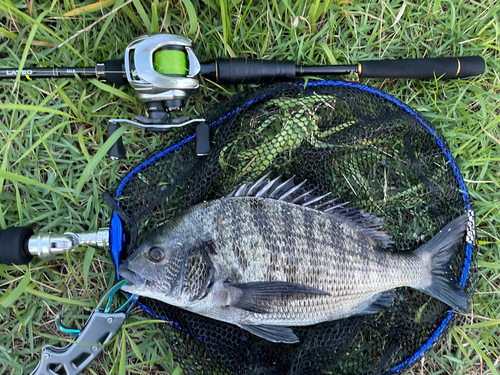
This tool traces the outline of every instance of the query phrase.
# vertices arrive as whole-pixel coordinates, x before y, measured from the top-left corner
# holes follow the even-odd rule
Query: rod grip
[[[215,81],[220,84],[249,84],[268,83],[286,81],[290,81],[295,79],[296,68],[294,62],[290,61],[270,60],[237,58],[233,59],[223,59],[215,61],[216,67],[216,74]]]
[[[108,157],[113,160],[120,159],[125,159],[126,157],[126,151],[124,147],[122,137],[120,137],[116,142],[110,149],[108,152]],[[109,122],[107,130],[108,134],[108,138],[109,137],[116,131],[120,128],[119,124],[115,122]]]
[[[10,227],[4,230],[0,230],[0,263],[10,265],[21,265],[29,263],[34,258],[29,252],[28,244],[29,239],[34,233],[31,228],[23,227]]]
[[[360,77],[365,78],[393,78],[416,79],[430,79],[443,76],[444,79],[464,78],[478,76],[484,73],[485,67],[485,60],[480,56],[471,56],[467,57],[456,57],[436,58],[414,59],[390,60],[376,60],[360,62],[358,65],[358,72]]]

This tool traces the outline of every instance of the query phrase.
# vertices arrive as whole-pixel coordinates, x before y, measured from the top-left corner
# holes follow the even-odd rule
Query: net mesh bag
[[[341,81],[323,81],[306,84],[285,83],[267,87],[249,95],[239,97],[205,115],[211,130],[211,153],[199,158],[195,152],[195,136],[192,127],[173,131],[168,142],[134,168],[111,193],[117,203],[111,226],[111,244],[115,262],[125,257],[160,226],[187,207],[208,200],[221,198],[244,183],[258,178],[270,170],[272,178],[282,174],[283,180],[296,175],[295,181],[307,180],[305,189],[315,189],[317,195],[328,193],[381,218],[385,230],[395,241],[392,251],[403,252],[412,251],[434,236],[444,225],[465,212],[469,215],[467,233],[452,261],[450,272],[472,296],[475,286],[475,227],[472,203],[458,169],[445,142],[416,112],[387,94],[365,86]],[[176,359],[186,374],[386,374],[404,372],[444,336],[458,316],[452,308],[428,295],[409,288],[399,288],[391,307],[380,314],[353,317],[304,327],[291,327],[301,342],[294,344],[282,344],[266,341],[234,325],[210,319],[152,299],[140,298],[140,306],[152,316],[171,322],[162,324],[162,329]]]

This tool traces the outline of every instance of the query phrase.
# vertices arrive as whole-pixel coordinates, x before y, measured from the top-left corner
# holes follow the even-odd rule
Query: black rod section
[[[104,74],[104,65],[99,73],[98,71],[98,66],[94,67],[76,68],[26,68],[21,71],[21,78],[31,79],[34,78],[51,78],[74,77],[75,74],[81,77],[88,78],[98,78],[99,74]],[[4,68],[0,70],[0,79],[11,78],[15,78],[18,74],[18,69],[14,68],[10,69]]]
[[[360,67],[359,72],[360,78],[393,78],[416,79],[432,79],[441,77],[444,79],[450,79],[472,77],[482,75],[485,70],[485,60],[480,56],[468,56],[466,57],[428,58],[420,59],[377,60],[370,61],[366,61],[359,63]]]
[[[111,84],[122,85],[127,83],[122,60],[109,60],[104,63],[99,63],[94,67],[44,68],[26,68],[21,70],[21,77],[28,80],[42,78],[71,78],[77,75],[83,78],[95,78]],[[12,79],[17,77],[18,73],[18,68],[0,68],[0,79]]]
[[[201,75],[220,84],[233,84],[266,83],[294,80],[296,76],[313,75],[319,76],[340,75],[356,73],[362,78],[391,78],[414,79],[432,79],[437,76],[445,79],[464,78],[478,76],[484,73],[485,67],[484,59],[480,56],[470,56],[466,57],[457,57],[391,60],[377,60],[360,62],[354,65],[314,66],[296,67],[292,61],[248,59],[223,59],[201,65]]]
[[[219,84],[247,84],[268,83],[286,81],[293,81],[295,78],[295,65],[292,61],[282,60],[268,60],[240,58],[234,58],[230,59],[220,59],[213,62],[201,65],[201,75]]]
[[[342,75],[352,73],[358,73],[358,65],[348,65],[350,66],[342,65],[335,65],[333,66],[314,66],[296,67],[296,76],[311,75],[322,75],[320,76],[329,75]]]
[[[15,265],[20,265],[29,263],[33,258],[29,251],[28,242],[30,237],[34,235],[34,233],[31,228],[25,227],[10,227],[0,231],[0,264]]]

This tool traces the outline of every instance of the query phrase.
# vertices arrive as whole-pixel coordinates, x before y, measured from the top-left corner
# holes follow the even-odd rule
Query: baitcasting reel
[[[127,46],[124,57],[123,70],[125,74],[124,81],[129,83],[135,91],[135,96],[148,107],[149,117],[141,116],[134,116],[135,121],[126,119],[111,119],[108,128],[108,136],[119,128],[119,123],[125,123],[151,131],[161,133],[165,132],[174,127],[181,127],[194,122],[201,123],[197,128],[197,134],[207,134],[203,139],[200,135],[197,139],[198,147],[197,151],[199,155],[206,155],[210,148],[201,144],[209,145],[208,138],[209,130],[203,119],[190,119],[187,115],[174,119],[170,116],[172,111],[181,111],[189,97],[198,90],[200,83],[198,78],[201,68],[200,64],[192,49],[192,43],[190,39],[176,35],[166,34],[158,34],[151,36],[142,36],[135,39]],[[115,159],[125,158],[125,151],[121,137],[109,152],[110,158]]]
[[[184,117],[173,121],[169,112],[182,110],[188,98],[198,90],[199,86],[198,76],[201,69],[200,64],[192,49],[190,40],[180,36],[164,34],[159,34],[150,37],[143,36],[136,39],[125,49],[124,70],[126,79],[135,91],[136,97],[148,107],[149,118],[142,116],[135,116],[136,121],[113,119],[112,122],[125,122],[140,127],[144,127],[154,131],[161,131],[174,127],[180,127],[204,119],[188,120]]]
[[[298,76],[324,76],[354,73],[363,78],[399,78],[432,79],[440,77],[445,79],[462,78],[481,75],[485,69],[485,62],[481,56],[435,58],[400,60],[378,60],[359,62],[353,65],[315,66],[297,67],[293,61],[249,59],[243,58],[223,59],[201,64],[193,51],[191,40],[181,36],[169,34],[159,34],[151,36],[142,36],[132,41],[125,50],[124,60],[110,60],[90,68],[33,68],[20,70],[11,68],[0,70],[0,78],[15,78],[18,74],[27,79],[38,78],[79,77],[96,78],[103,82],[116,85],[130,84],[134,90],[136,98],[147,106],[149,117],[135,115],[134,120],[124,119],[111,119],[108,129],[109,136],[118,129],[120,123],[125,123],[156,132],[165,132],[173,128],[182,127],[192,123],[198,123],[196,131],[196,153],[200,156],[208,154],[210,149],[209,136],[209,128],[204,119],[190,119],[187,115],[173,118],[171,114],[182,110],[189,97],[197,92],[200,85],[199,76],[203,77],[219,84],[230,84],[271,83],[285,81],[292,81]],[[120,138],[110,151],[109,156],[113,159],[125,158],[125,150]]]

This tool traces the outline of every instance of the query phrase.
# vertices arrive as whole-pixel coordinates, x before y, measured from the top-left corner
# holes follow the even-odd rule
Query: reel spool
[[[199,81],[197,77],[201,69],[200,64],[192,49],[191,40],[180,36],[167,34],[160,34],[152,36],[143,36],[136,39],[127,46],[124,60],[126,77],[129,83],[134,89],[139,100],[145,103],[163,101],[167,110],[175,110],[183,106],[185,100],[199,88]],[[173,59],[166,63],[167,58]],[[185,65],[187,58],[189,65]]]
[[[431,238],[448,222],[466,212],[469,216],[467,232],[452,261],[450,274],[472,297],[476,281],[475,222],[473,204],[456,163],[442,137],[418,113],[386,93],[355,83],[339,81],[319,81],[304,85],[288,83],[278,84],[239,98],[206,114],[210,135],[211,150],[205,158],[198,158],[195,153],[197,134],[189,127],[173,130],[168,142],[136,166],[113,191],[114,201],[108,201],[115,211],[111,222],[110,239],[113,260],[116,265],[159,227],[186,208],[204,201],[223,197],[243,183],[257,178],[269,171],[285,179],[295,175],[297,180],[307,180],[306,189],[314,189],[317,195],[329,193],[341,200],[380,217],[388,234],[395,240],[394,252],[410,252]],[[400,287],[391,308],[380,314],[349,318],[303,327],[291,327],[300,340],[298,344],[276,344],[259,338],[236,326],[207,318],[152,299],[140,298],[140,306],[153,317],[173,322],[161,326],[176,358],[185,374],[312,374],[325,373],[349,375],[402,373],[414,364],[446,335],[458,316],[452,308],[420,292]]]
[[[188,73],[187,62],[187,58],[185,52],[174,47],[167,46],[154,53],[154,68],[158,73],[167,75],[171,75],[186,76]]]

